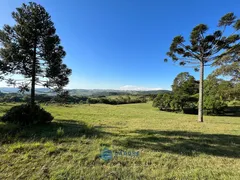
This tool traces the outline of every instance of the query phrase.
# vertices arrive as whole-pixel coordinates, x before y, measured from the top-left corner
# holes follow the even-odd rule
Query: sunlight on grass
[[[88,105],[74,105],[69,107],[65,107],[53,105],[43,107],[55,117],[54,121],[49,125],[34,126],[23,130],[9,124],[0,123],[1,140],[0,155],[0,179],[37,179],[42,176],[45,179],[93,179],[136,179],[239,179],[240,175],[240,124],[239,117],[228,117],[206,116],[204,123],[197,123],[197,116],[163,112],[151,107],[151,103],[144,104],[132,104],[115,106],[102,104]],[[109,161],[105,161],[100,158],[100,150],[102,144],[107,145],[112,151],[117,150],[136,151],[140,152],[139,157],[114,157]],[[12,106],[0,106],[1,114]]]

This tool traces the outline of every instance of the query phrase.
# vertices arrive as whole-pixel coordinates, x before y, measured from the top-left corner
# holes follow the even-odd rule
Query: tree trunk
[[[203,90],[204,86],[203,88],[204,74],[204,63],[202,60],[200,63],[200,75],[199,90],[199,100],[198,115],[198,120],[199,122],[203,122]]]
[[[32,110],[33,111],[34,111],[35,99],[35,90],[36,74],[36,42],[34,45],[34,53],[33,57],[32,70],[32,75],[31,90],[31,105],[30,103]]]

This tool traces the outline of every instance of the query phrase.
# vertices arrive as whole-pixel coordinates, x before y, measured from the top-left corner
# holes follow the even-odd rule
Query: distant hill
[[[3,93],[19,93],[19,89],[18,88],[4,87],[0,87],[0,92]],[[46,88],[36,88],[36,94],[54,94],[51,92],[52,91]],[[30,94],[30,92],[26,92],[26,94]]]
[[[84,96],[103,96],[120,95],[141,95],[152,94],[167,93],[172,91],[167,90],[163,90],[145,91],[141,91],[125,90],[121,90],[103,89],[70,89],[69,91],[71,95]]]
[[[166,90],[159,90],[143,91],[125,90],[120,90],[102,89],[68,89],[70,95],[83,96],[100,96],[119,95],[141,95],[152,94],[167,93],[172,91]],[[19,93],[19,89],[17,88],[4,87],[0,87],[0,92],[5,93]],[[46,88],[36,88],[36,94],[42,94],[53,95],[56,93],[50,92],[52,91]],[[27,94],[31,93],[29,92],[25,93]]]

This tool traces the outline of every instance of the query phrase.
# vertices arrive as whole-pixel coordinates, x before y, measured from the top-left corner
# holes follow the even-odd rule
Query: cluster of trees
[[[228,108],[226,107],[230,104],[238,106],[237,105],[239,104],[240,100],[240,83],[225,80],[217,78],[217,77],[211,75],[207,77],[207,78],[204,82],[204,105],[203,107],[207,113],[213,114],[217,114],[224,113],[224,110]]]
[[[196,79],[187,72],[183,72],[183,73],[178,74],[176,78],[174,79],[172,87],[172,91],[173,92],[169,93],[160,94],[154,99],[153,104],[154,107],[159,107],[160,110],[173,111],[183,111],[188,108],[192,108],[193,112],[196,107],[196,103],[199,99],[195,96],[198,92],[198,86],[199,82],[195,80]]]
[[[140,103],[145,103],[147,102],[147,98],[145,96],[141,96],[133,98],[132,98],[129,96],[124,97],[120,96],[119,97],[114,99],[112,98],[108,98],[104,97],[100,98],[89,98],[87,102],[87,103],[92,104],[101,103],[114,105],[123,104]]]
[[[187,72],[184,72],[177,75],[173,82],[172,89],[172,93],[168,93],[160,94],[154,99],[153,104],[154,107],[158,107],[160,110],[171,111],[181,111],[185,113],[193,114],[197,114],[198,111],[199,91],[198,92],[199,81],[196,81],[194,77]],[[209,75],[205,81],[204,80],[204,85],[205,89],[204,94],[203,109],[206,114],[222,114],[226,108],[229,102],[236,102],[236,106],[240,98],[240,83],[219,79],[215,76]]]
[[[178,62],[182,67],[187,65],[193,68],[197,71],[200,71],[199,89],[198,112],[198,121],[203,123],[203,118],[204,98],[204,66],[216,66],[218,70],[214,71],[215,75],[226,75],[230,76],[232,81],[240,81],[240,59],[239,55],[240,49],[240,37],[239,33],[240,27],[240,21],[233,13],[229,13],[220,18],[218,25],[218,29],[214,31],[208,31],[209,27],[205,24],[200,24],[194,27],[190,35],[189,42],[186,42],[183,36],[176,36],[173,40],[167,53],[167,54],[174,62]],[[231,28],[227,31],[232,33],[225,34],[227,28]],[[164,61],[168,61],[167,57]]]

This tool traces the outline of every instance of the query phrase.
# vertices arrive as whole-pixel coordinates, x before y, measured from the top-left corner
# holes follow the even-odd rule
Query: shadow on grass
[[[143,130],[137,130],[132,133],[137,133],[138,135],[134,137],[129,137],[124,140],[115,142],[118,145],[123,146],[126,148],[130,148],[147,149],[155,151],[163,152],[167,152],[177,154],[189,156],[193,156],[201,154],[204,154],[218,156],[236,158],[240,158],[240,136],[235,135],[215,134],[204,134],[196,132],[178,131],[165,131]]]
[[[229,107],[225,108],[224,114],[222,115],[221,116],[240,117],[240,106],[227,106]]]
[[[94,127],[89,126],[83,122],[79,121],[71,120],[56,120],[48,124],[40,124],[22,128],[18,126],[11,124],[3,124],[5,123],[0,124],[0,137],[1,135],[0,143],[3,144],[8,143],[12,143],[18,141],[40,141],[49,140],[64,141],[64,139],[69,138],[81,137],[84,136],[88,138],[98,138],[109,134],[98,129]],[[63,130],[62,134],[58,133],[59,130]]]
[[[126,148],[147,149],[152,151],[165,152],[189,156],[196,156],[200,154],[236,158],[240,158],[240,136],[236,135],[218,134],[205,134],[197,132],[179,131],[162,131],[147,129],[133,131],[134,135],[119,134],[109,133],[102,130],[102,127],[92,127],[80,121],[70,120],[57,120],[49,124],[41,125],[35,125],[30,127],[22,128],[15,125],[0,123],[0,144],[7,144],[17,142],[38,141],[46,141],[51,140],[59,142],[78,141],[72,138],[80,137],[95,138],[100,138],[108,136],[117,136],[113,143],[116,145],[122,146]],[[63,129],[63,134],[59,135],[58,130]]]

